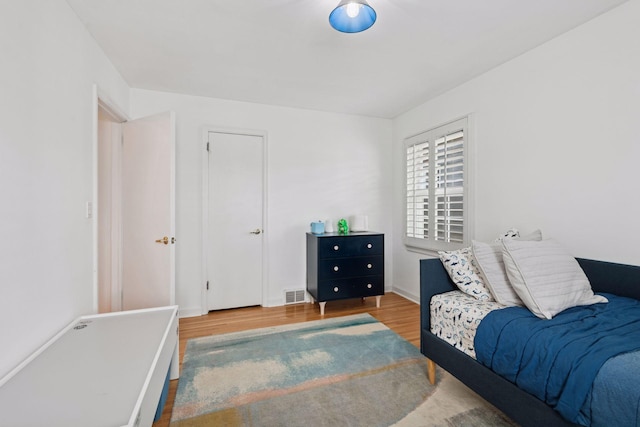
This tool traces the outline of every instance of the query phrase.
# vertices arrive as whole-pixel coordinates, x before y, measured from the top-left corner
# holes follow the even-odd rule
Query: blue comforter
[[[491,312],[480,323],[475,338],[475,348],[478,361],[556,409],[567,420],[578,424],[581,408],[589,403],[587,399],[593,382],[603,364],[611,357],[640,349],[640,301],[608,294],[603,294],[610,302],[567,309],[550,320],[539,319],[524,307],[511,307]]]

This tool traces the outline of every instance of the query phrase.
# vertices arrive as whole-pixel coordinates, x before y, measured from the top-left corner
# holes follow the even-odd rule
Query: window
[[[470,210],[468,153],[469,149],[468,136],[468,118],[461,119],[406,139],[404,145],[406,156],[406,216],[405,245],[413,247],[434,250],[448,250],[458,248],[469,243],[471,233],[469,215]]]

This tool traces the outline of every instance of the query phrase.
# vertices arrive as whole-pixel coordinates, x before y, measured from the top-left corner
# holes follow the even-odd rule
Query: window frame
[[[403,243],[409,250],[433,254],[438,251],[459,249],[470,245],[474,235],[474,192],[472,187],[474,174],[473,161],[474,156],[473,131],[473,116],[469,114],[462,117],[405,138],[402,145],[403,149],[402,159],[404,176],[403,181]],[[409,197],[408,190],[409,180],[408,175],[409,169],[407,152],[408,148],[428,141],[431,156],[436,153],[435,142],[441,136],[453,134],[458,129],[463,131],[463,187],[462,191],[463,201],[463,225],[462,242],[448,242],[435,239],[433,233],[429,234],[427,238],[408,237],[408,213]],[[435,185],[431,184],[435,177],[435,159],[429,159],[428,175],[430,180],[428,187],[429,191],[428,226],[429,230],[435,230],[436,190]]]

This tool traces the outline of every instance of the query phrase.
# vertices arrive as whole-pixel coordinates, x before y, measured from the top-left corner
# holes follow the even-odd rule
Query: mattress
[[[475,333],[480,322],[490,311],[506,307],[496,302],[481,301],[458,290],[435,295],[431,299],[430,306],[431,328],[432,333],[466,354],[475,359],[476,357],[474,345]]]

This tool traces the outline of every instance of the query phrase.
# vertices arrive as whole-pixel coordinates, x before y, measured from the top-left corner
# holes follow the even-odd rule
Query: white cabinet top
[[[136,425],[136,417],[140,416],[141,403],[153,375],[166,376],[168,366],[159,367],[160,353],[168,351],[173,353],[177,340],[177,306],[158,308],[79,317],[29,358],[0,381],[0,426],[83,426],[87,427]],[[159,369],[164,372],[154,372]]]

